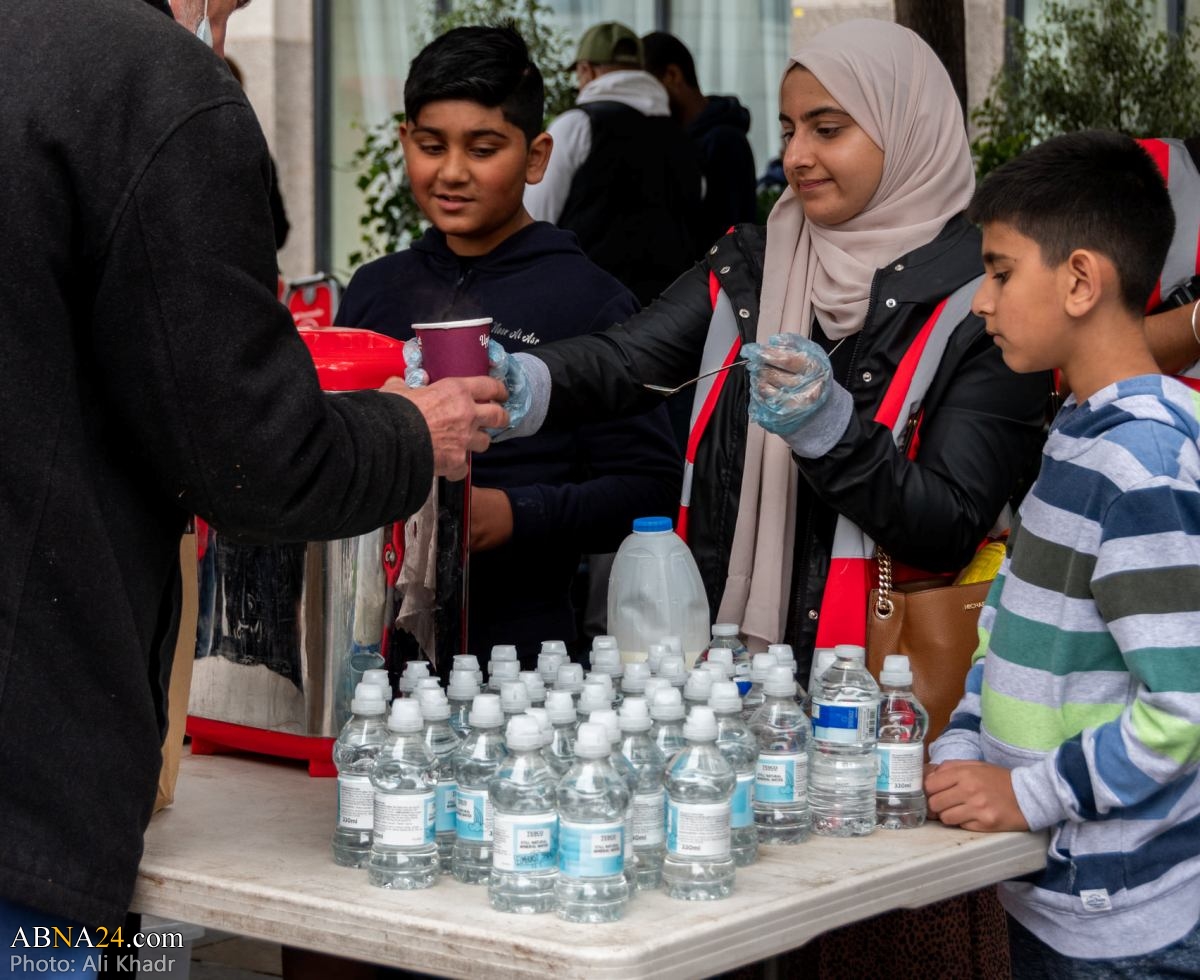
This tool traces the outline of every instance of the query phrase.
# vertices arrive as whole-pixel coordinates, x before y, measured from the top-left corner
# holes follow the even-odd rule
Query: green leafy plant
[[[1054,0],[1045,5],[1039,27],[1032,28],[1011,24],[1011,57],[992,83],[988,96],[970,115],[978,135],[971,145],[979,177],[1038,142],[1062,133],[1091,128],[1113,130],[1137,137],[1185,137],[1200,129],[1200,68],[1194,54],[1200,41],[1200,23],[1192,18],[1176,37],[1154,27],[1155,0],[1100,0],[1080,6]]]
[[[412,196],[398,130],[405,116],[399,111],[382,124],[364,128],[364,138],[352,161],[360,172],[355,184],[363,194],[364,210],[359,220],[363,248],[349,255],[350,264],[356,266],[370,258],[403,248],[429,225]],[[531,57],[542,73],[545,85],[547,120],[573,106],[575,93],[571,66],[574,43],[567,33],[551,23],[552,9],[540,0],[458,0],[448,12],[438,15],[433,4],[421,45],[455,27],[480,24],[489,25],[511,21],[529,46]]]

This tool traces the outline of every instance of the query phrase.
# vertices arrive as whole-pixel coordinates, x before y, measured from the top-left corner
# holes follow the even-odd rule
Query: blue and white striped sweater
[[[1044,450],[1042,471],[1025,501],[1004,563],[979,619],[980,643],[963,697],[946,731],[930,751],[933,760],[980,759],[1013,769],[1013,787],[1023,813],[1033,829],[1054,827],[1045,871],[1001,887],[1002,902],[1026,927],[1067,956],[1086,957],[1136,956],[1165,946],[1192,930],[1200,914],[1200,627],[1200,395],[1170,379],[1148,375],[1110,385],[1079,406],[1069,401],[1056,420]]]

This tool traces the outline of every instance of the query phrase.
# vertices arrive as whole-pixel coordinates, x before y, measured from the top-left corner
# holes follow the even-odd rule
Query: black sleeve
[[[410,401],[376,392],[329,396],[320,392],[311,360],[286,309],[274,299],[276,267],[269,202],[269,164],[264,141],[248,105],[230,102],[198,110],[165,140],[134,187],[101,256],[92,351],[106,378],[106,394],[123,428],[123,446],[180,506],[227,532],[277,540],[335,538],[359,533],[414,512],[426,498],[432,477],[432,447],[423,418]]]
[[[963,567],[1037,458],[1052,382],[1046,373],[1018,375],[1005,366],[999,350],[974,318],[960,326],[946,357],[933,387],[944,392],[928,407],[920,429],[917,459],[911,460],[895,446],[890,430],[881,424],[863,421],[856,412],[837,446],[820,459],[797,459],[801,473],[824,504],[847,516],[898,561],[931,571],[950,571]]]

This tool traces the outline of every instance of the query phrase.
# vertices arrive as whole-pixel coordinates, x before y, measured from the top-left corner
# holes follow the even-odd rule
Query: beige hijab
[[[875,270],[934,238],[949,219],[966,208],[974,187],[973,171],[961,110],[947,73],[930,48],[914,32],[884,20],[858,20],[840,24],[817,35],[792,57],[788,69],[799,63],[811,72],[885,154],[881,183],[863,212],[838,226],[821,226],[807,220],[791,189],[785,190],[769,217],[757,337],[760,342],[780,331],[809,335],[814,314],[829,338],[841,339],[862,330]],[[753,424],[749,426],[741,492],[729,571],[717,621],[738,622],[756,649],[782,639],[787,614],[794,545],[798,474],[785,442]]]

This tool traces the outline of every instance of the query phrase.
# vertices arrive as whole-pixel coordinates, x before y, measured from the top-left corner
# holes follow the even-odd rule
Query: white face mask
[[[211,49],[214,44],[210,22],[208,16],[208,0],[204,0],[204,6],[203,15],[195,31],[195,35],[207,46]]]

